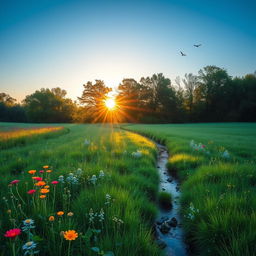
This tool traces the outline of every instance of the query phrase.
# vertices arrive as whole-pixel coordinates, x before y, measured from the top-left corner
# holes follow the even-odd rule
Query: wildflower
[[[136,152],[132,152],[132,156],[136,158],[138,158],[142,157],[142,152],[138,150]]]
[[[41,200],[42,199],[46,198],[46,195],[40,195]]]
[[[61,174],[58,179],[59,182],[61,183],[65,183],[64,178],[63,174],[62,176]]]
[[[78,184],[78,179],[73,173],[69,173],[68,177],[66,179],[67,182],[73,184]]]
[[[31,170],[29,171],[28,172],[28,173],[33,175],[34,174],[36,173],[36,170]]]
[[[108,205],[106,204],[110,204],[111,196],[108,194],[106,194],[106,200],[105,204]]]
[[[34,225],[34,220],[30,219],[27,219],[23,221],[23,225],[25,226],[22,227],[22,231],[27,232],[31,231],[29,230],[36,227]]]
[[[67,216],[71,217],[75,214],[73,212],[69,212],[68,211]]]
[[[58,181],[52,181],[51,183],[55,185],[59,183]]]
[[[33,177],[31,178],[37,181],[41,181],[44,180],[40,177]]]
[[[222,153],[222,157],[226,159],[230,158],[230,154],[229,154],[228,150],[226,150]]]
[[[30,190],[26,193],[31,194],[33,194],[37,191],[33,189]]]
[[[97,179],[96,175],[92,175],[91,179],[88,180],[94,185],[96,184]]]
[[[52,172],[52,170],[48,170],[45,172],[50,173]]]
[[[49,167],[50,166],[46,165],[42,167],[45,169],[48,169]]]
[[[100,212],[98,216],[99,217],[99,221],[102,222],[104,221],[104,210],[101,208]]]
[[[92,223],[94,219],[94,213],[92,207],[89,212],[89,222]]]
[[[40,170],[39,173],[44,173],[44,170]]]
[[[46,189],[49,189],[50,187],[51,186],[47,185],[43,187]]]
[[[50,191],[51,190],[47,189],[44,188],[40,190],[40,193],[45,194],[49,193]]]
[[[12,209],[8,209],[7,211],[7,215],[8,213],[10,215],[12,211],[10,210]]]
[[[35,242],[31,241],[30,241],[26,243],[22,246],[23,251],[24,250],[26,250],[26,251],[24,255],[31,253],[33,253],[32,255],[36,252],[33,252],[33,249],[35,249],[37,244]]]
[[[78,168],[75,173],[76,173],[76,174],[79,178],[82,174],[82,169],[80,168]]]
[[[60,216],[64,215],[64,212],[63,211],[59,211],[58,210],[57,215]]]
[[[49,219],[50,222],[52,222],[56,219],[55,218],[54,216],[50,216]]]
[[[13,239],[17,236],[21,234],[21,229],[11,229],[7,231],[6,232],[4,236],[6,237],[13,238]]]
[[[89,145],[90,144],[90,140],[86,139],[85,138],[84,145]]]
[[[78,233],[74,230],[67,230],[69,231],[65,231],[64,234],[64,238],[69,241],[75,240],[78,236]]]
[[[9,183],[12,185],[17,184],[21,181],[19,180],[13,180],[13,181]]]
[[[40,181],[34,184],[37,186],[45,186],[47,184],[43,181]]]
[[[99,177],[99,178],[103,178],[105,175],[104,171],[102,170],[100,170]]]

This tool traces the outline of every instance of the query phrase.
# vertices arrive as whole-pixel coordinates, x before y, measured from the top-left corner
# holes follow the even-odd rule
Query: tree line
[[[196,122],[237,122],[241,121],[250,122],[256,121],[256,73],[246,75],[242,77],[231,77],[226,70],[215,66],[207,66],[198,71],[197,76],[191,73],[187,74],[182,78],[178,77],[173,82],[161,73],[146,77],[142,77],[138,82],[134,78],[125,79],[119,84],[116,99],[117,105],[116,110],[111,113],[111,118],[116,117],[114,120],[120,122],[165,123]],[[17,104],[15,99],[5,93],[0,93],[0,121],[21,122],[42,122],[46,123],[59,122],[84,122],[88,123],[93,122],[101,122],[111,120],[105,117],[110,114],[104,105],[104,100],[113,89],[106,86],[103,80],[95,80],[95,83],[89,81],[83,85],[83,91],[81,96],[76,99],[79,101],[74,101],[66,97],[67,92],[59,87],[51,89],[43,88],[25,97],[21,104]]]

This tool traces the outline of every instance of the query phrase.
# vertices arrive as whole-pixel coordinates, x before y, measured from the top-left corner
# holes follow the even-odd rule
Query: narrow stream
[[[158,149],[158,153],[157,166],[159,172],[160,178],[160,191],[164,191],[170,193],[173,199],[172,202],[172,208],[169,210],[159,208],[159,212],[157,217],[155,226],[156,232],[156,238],[159,245],[164,251],[166,256],[186,256],[188,255],[184,241],[184,233],[181,224],[181,219],[179,215],[179,210],[180,206],[179,199],[180,197],[179,184],[177,180],[169,174],[166,166],[169,157],[168,152],[166,147],[160,144],[156,143]]]

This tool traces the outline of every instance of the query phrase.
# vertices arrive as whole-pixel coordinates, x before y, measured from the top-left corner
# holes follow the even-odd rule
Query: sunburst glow
[[[106,106],[108,110],[113,110],[115,108],[116,104],[115,99],[112,97],[110,97],[106,99],[105,102],[105,106]]]

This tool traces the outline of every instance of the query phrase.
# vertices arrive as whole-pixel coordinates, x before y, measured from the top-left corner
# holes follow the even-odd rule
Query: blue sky
[[[58,86],[67,90],[68,96],[74,99],[82,94],[82,84],[89,80],[100,79],[104,80],[108,86],[116,86],[124,78],[138,78],[160,72],[174,81],[175,77],[191,72],[195,74],[203,67],[207,65],[216,65],[227,69],[228,73],[233,76],[240,76],[256,71],[256,19],[254,14],[256,7],[256,1],[221,0],[209,1],[198,0],[190,1],[186,0],[168,1],[161,0],[143,1],[102,0],[90,1],[45,0],[29,1],[0,0],[0,91],[5,92],[20,100],[37,89],[44,87],[51,88]],[[198,48],[192,46],[196,43],[202,43],[202,47]],[[180,50],[186,53],[186,57],[180,57]]]

